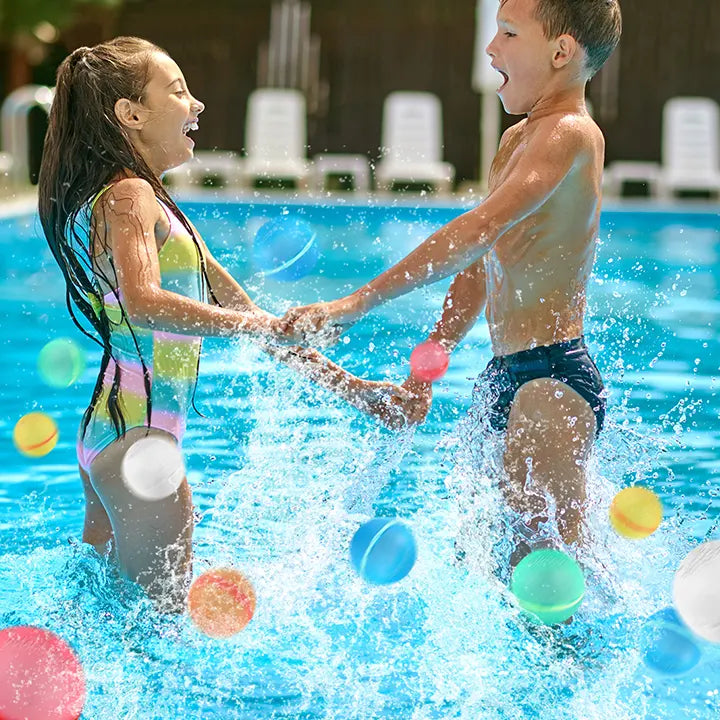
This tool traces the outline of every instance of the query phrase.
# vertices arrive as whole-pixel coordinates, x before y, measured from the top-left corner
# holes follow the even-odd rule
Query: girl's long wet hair
[[[119,299],[117,279],[112,258],[108,257],[113,278],[109,278],[93,261],[93,238],[97,225],[92,222],[91,200],[116,177],[129,174],[148,181],[157,197],[169,207],[192,237],[197,249],[202,274],[204,300],[208,295],[219,305],[210,285],[202,251],[191,225],[133,145],[115,113],[115,104],[121,97],[140,102],[150,77],[152,54],[167,52],[152,43],[136,37],[119,37],[93,47],[79,47],[59,65],[39,177],[39,214],[45,237],[66,281],[66,303],[73,321],[83,333],[100,344],[103,349],[100,371],[89,406],[84,415],[81,428],[84,435],[102,391],[104,376],[111,359],[115,361],[113,381],[107,400],[108,413],[118,436],[125,434],[125,420],[118,402],[121,373],[111,342],[110,322],[102,300],[104,293],[111,289]],[[146,400],[147,425],[151,424],[152,407],[150,375],[134,331],[121,304],[122,317],[130,330],[143,371]],[[78,319],[78,311],[91,327],[87,330]]]

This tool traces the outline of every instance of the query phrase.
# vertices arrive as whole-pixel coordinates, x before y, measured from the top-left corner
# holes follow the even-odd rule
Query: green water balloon
[[[70,338],[58,338],[47,343],[40,352],[38,358],[38,371],[43,381],[48,385],[55,388],[66,388],[75,383],[84,370],[85,366],[84,354],[78,345]]]
[[[582,571],[575,560],[563,552],[553,549],[540,549],[531,553],[521,560],[513,571],[511,583],[511,590],[516,596],[521,607],[541,622],[548,625],[563,622],[575,613],[583,600],[585,589],[585,583]]]

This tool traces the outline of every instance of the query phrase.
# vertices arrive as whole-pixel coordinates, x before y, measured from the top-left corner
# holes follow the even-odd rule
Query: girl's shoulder
[[[125,177],[112,182],[100,190],[91,203],[91,211],[97,218],[99,206],[102,210],[100,214],[105,222],[117,218],[132,216],[142,221],[150,222],[154,225],[160,215],[163,214],[152,186],[144,179],[136,177]]]
[[[114,202],[135,202],[143,205],[150,204],[155,204],[156,198],[154,191],[149,182],[142,178],[136,177],[126,177],[114,181],[105,186],[95,198],[102,199],[107,202],[111,200]]]

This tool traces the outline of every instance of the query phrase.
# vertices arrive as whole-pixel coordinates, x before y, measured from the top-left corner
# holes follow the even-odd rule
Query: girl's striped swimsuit
[[[132,326],[144,362],[149,372],[152,402],[150,422],[148,424],[144,379],[138,351],[120,306],[122,299],[119,291],[107,293],[101,301],[98,296],[90,298],[98,312],[101,302],[110,320],[112,355],[104,376],[102,389],[84,435],[81,428],[78,435],[77,452],[80,465],[87,473],[95,458],[118,437],[106,406],[117,365],[120,370],[119,404],[128,429],[135,427],[150,427],[170,432],[181,443],[196,382],[201,342],[201,337],[176,334]],[[170,233],[158,252],[162,288],[202,302],[202,280],[199,253],[191,235],[165,204],[158,199],[170,222]],[[98,199],[111,185],[107,185],[97,194],[90,205],[90,216]]]

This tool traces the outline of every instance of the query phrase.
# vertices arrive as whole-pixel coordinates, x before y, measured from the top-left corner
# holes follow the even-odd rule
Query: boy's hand
[[[404,406],[404,412],[408,422],[411,424],[422,424],[425,420],[432,404],[432,383],[422,381],[412,375],[403,383],[402,387],[407,393],[408,398]]]
[[[407,406],[410,401],[410,395],[404,388],[390,382],[363,380],[355,378],[351,402],[356,407],[376,419],[388,428],[395,431],[408,426],[407,411]]]

